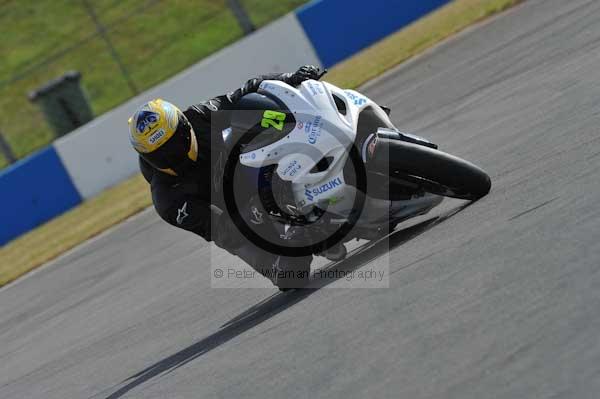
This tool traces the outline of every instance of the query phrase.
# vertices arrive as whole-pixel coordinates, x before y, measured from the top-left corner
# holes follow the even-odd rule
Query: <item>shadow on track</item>
[[[316,291],[332,283],[338,279],[320,278],[311,282],[307,288],[281,293],[277,293],[256,304],[223,325],[218,331],[190,346],[168,357],[163,359],[132,376],[122,382],[123,386],[105,399],[116,399],[120,398],[134,388],[159,375],[170,372],[188,363],[280,313],[311,295]],[[415,225],[392,233],[385,238],[365,245],[350,253],[348,258],[342,261],[331,264],[321,270],[328,270],[339,271],[338,275],[355,270],[375,259],[391,249],[395,248],[413,239],[453,216],[470,205],[472,203],[466,203],[439,216],[428,219]]]

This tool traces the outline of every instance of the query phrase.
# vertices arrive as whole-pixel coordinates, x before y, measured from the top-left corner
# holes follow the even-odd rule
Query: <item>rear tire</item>
[[[488,194],[491,188],[491,180],[485,171],[471,163],[455,156],[427,147],[402,141],[379,137],[372,157],[367,164],[367,169],[379,173],[384,173],[394,179],[404,180],[417,185],[427,192],[448,197],[470,200],[476,200]],[[392,184],[389,190],[393,190]]]

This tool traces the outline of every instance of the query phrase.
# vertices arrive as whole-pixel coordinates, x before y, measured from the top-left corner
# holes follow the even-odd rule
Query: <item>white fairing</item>
[[[280,99],[293,113],[297,122],[295,128],[287,136],[276,142],[240,156],[240,163],[250,167],[259,167],[278,163],[277,172],[280,178],[291,182],[298,208],[310,207],[325,200],[329,205],[328,210],[345,215],[352,205],[355,189],[344,182],[343,169],[349,154],[348,150],[355,140],[359,113],[364,107],[371,106],[385,120],[389,121],[388,115],[367,97],[353,90],[343,90],[329,83],[310,80],[304,82],[296,89],[282,82],[269,80],[262,83],[258,92],[262,94],[269,93]],[[318,173],[313,169],[322,158],[330,158],[328,169]],[[333,95],[343,101],[346,107],[346,115],[339,113]]]

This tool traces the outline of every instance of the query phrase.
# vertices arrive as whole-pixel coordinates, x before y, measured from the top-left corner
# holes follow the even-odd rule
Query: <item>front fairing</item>
[[[368,108],[389,126],[393,126],[386,113],[377,106],[372,100],[353,90],[344,90],[325,82],[309,80],[294,88],[281,81],[265,81],[260,85],[259,94],[277,101],[278,107],[288,110],[287,118],[294,119],[293,127],[286,121],[286,129],[274,139],[270,138],[264,144],[240,153],[240,163],[249,167],[259,168],[269,165],[277,165],[276,173],[282,180],[291,182],[298,207],[302,207],[319,204],[324,201],[342,206],[344,197],[355,195],[352,188],[345,183],[344,168],[347,162],[349,149],[355,143],[360,116],[362,111]],[[327,159],[327,169],[316,167],[323,159]]]

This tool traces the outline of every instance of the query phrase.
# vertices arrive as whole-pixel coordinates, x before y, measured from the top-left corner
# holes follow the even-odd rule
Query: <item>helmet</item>
[[[144,104],[129,120],[129,127],[130,141],[133,147],[145,161],[158,170],[174,176],[181,175],[193,165],[197,159],[198,155],[197,141],[191,125],[184,114],[174,105],[161,99],[156,99]]]

